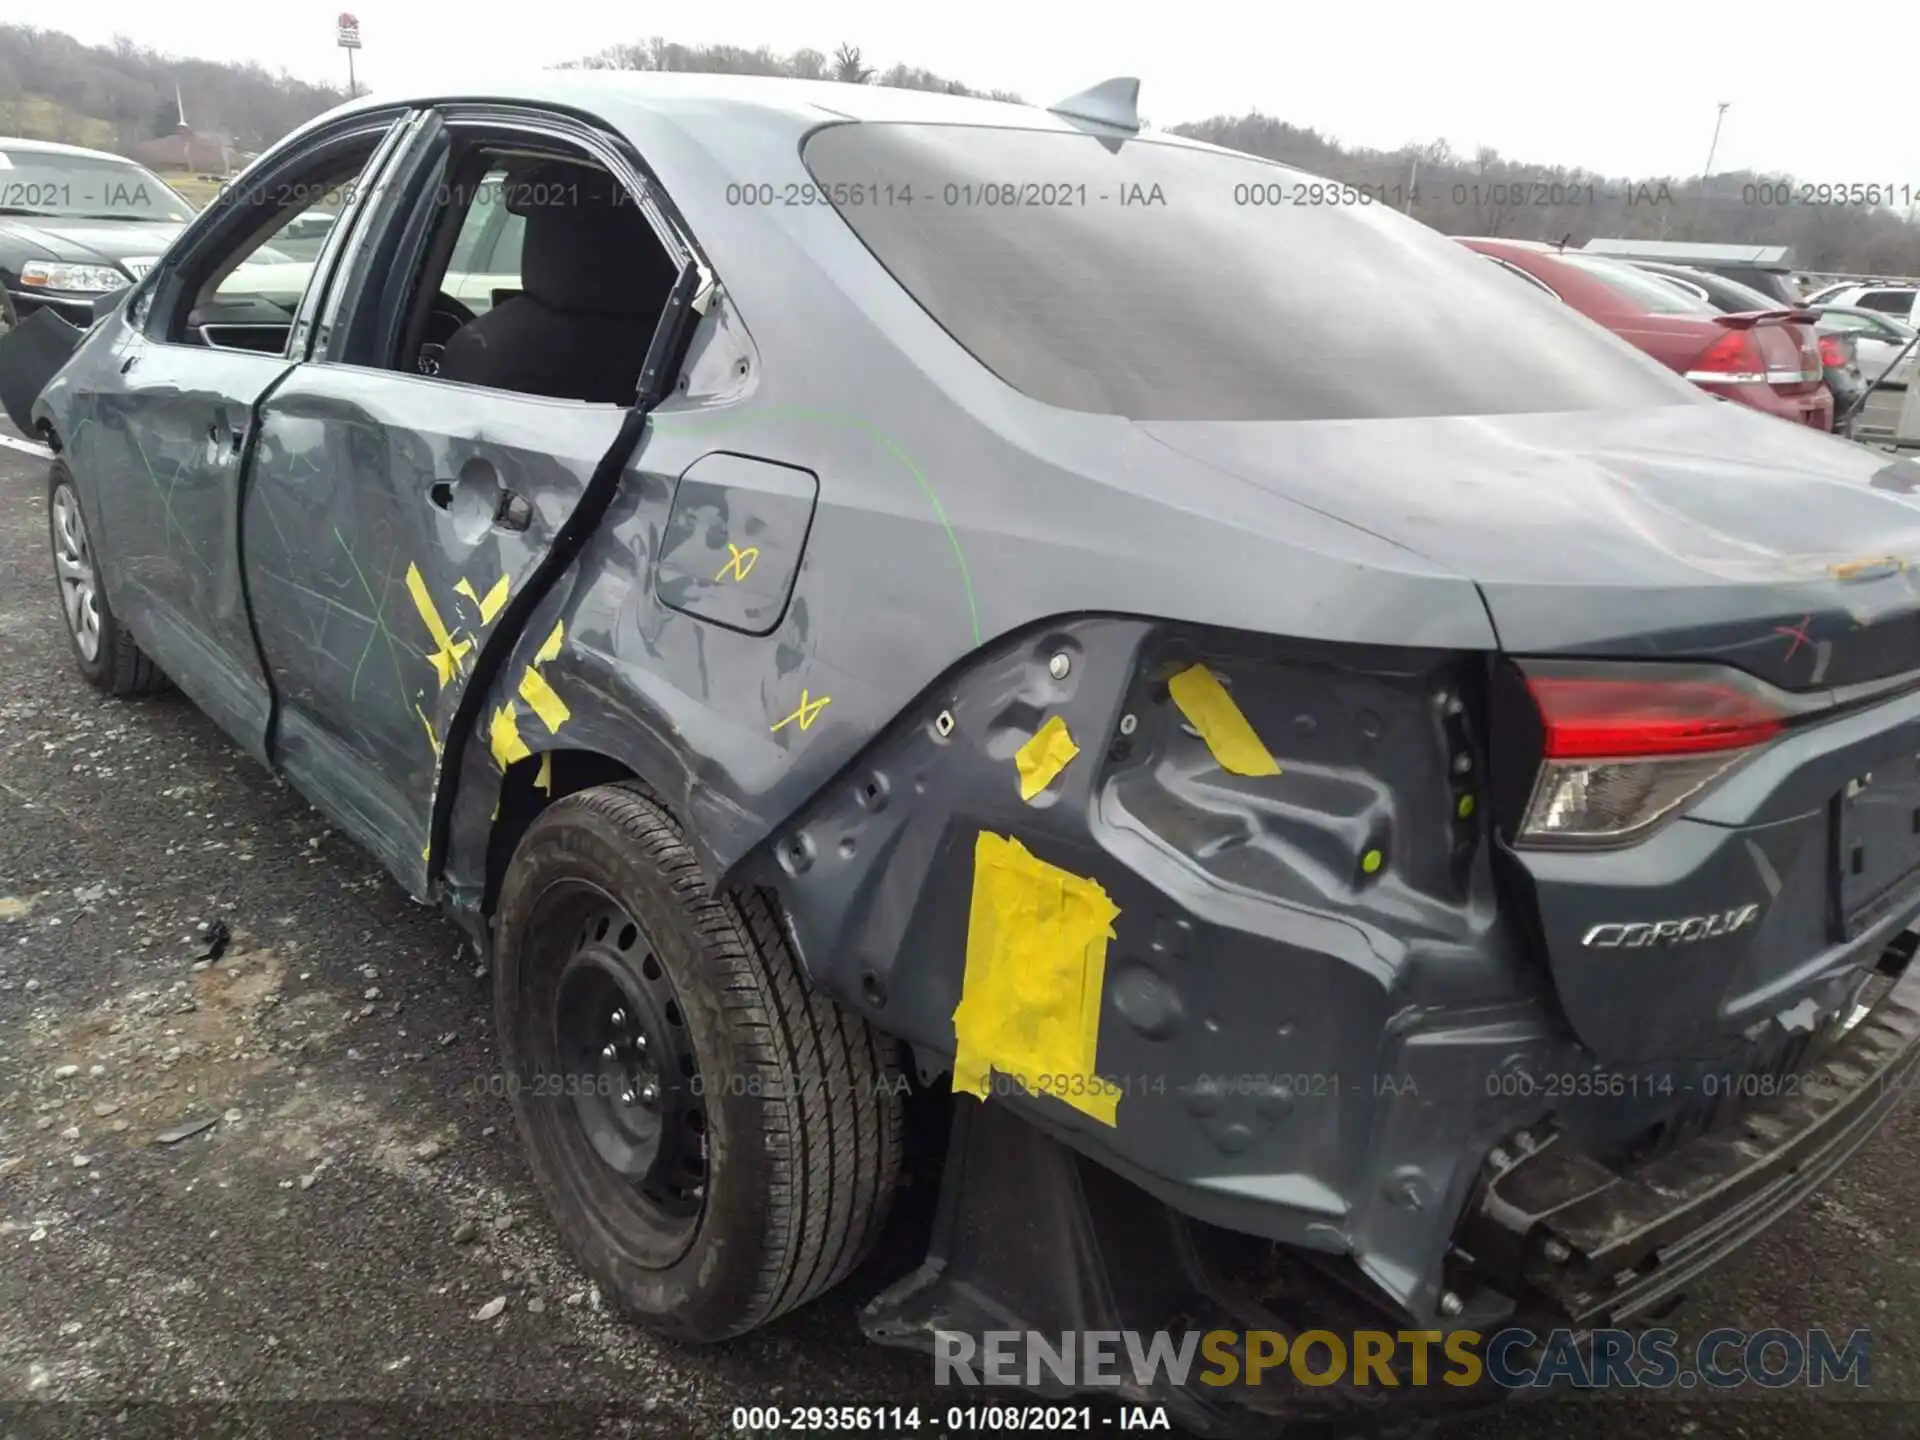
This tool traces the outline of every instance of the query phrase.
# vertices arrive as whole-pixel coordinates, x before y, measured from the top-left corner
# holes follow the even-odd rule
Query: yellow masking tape
[[[557,622],[547,639],[536,653],[530,664],[537,666],[548,663],[558,657],[562,648],[564,637],[564,622]]]
[[[542,752],[539,768],[533,783],[535,787],[548,794],[552,794],[552,752]]]
[[[545,725],[550,733],[557,733],[562,725],[570,716],[570,709],[538,671],[530,667],[521,678],[519,692]]]
[[[436,652],[429,656],[443,689],[449,683],[461,659],[471,647],[471,641],[454,641],[427,588],[424,578],[416,565],[410,563],[406,577],[407,587],[418,611],[437,647]]]
[[[1016,753],[1014,758],[1020,781],[1020,794],[1023,801],[1030,801],[1047,787],[1079,752],[1063,719],[1057,715],[1049,718],[1040,728]]]
[[[490,725],[489,738],[492,755],[503,770],[512,764],[529,756],[531,752],[520,736],[513,707],[510,701],[495,712]]]
[[[483,624],[490,623],[509,597],[510,587],[508,575],[502,574],[484,597],[479,596],[469,580],[463,578],[456,583],[455,591],[466,597],[478,609]]]
[[[977,838],[961,1001],[953,1015],[956,1045],[953,1090],[987,1098],[992,1071],[1014,1078],[1030,1093],[1052,1095],[1102,1123],[1115,1126],[1119,1089],[1097,1075],[1095,1063],[1106,952],[1119,911],[1098,883],[1039,860],[1014,839],[983,832]]]
[[[1185,718],[1199,732],[1218,764],[1230,773],[1246,776],[1268,776],[1283,773],[1233,699],[1204,665],[1193,665],[1170,679],[1169,692]]]
[[[417,703],[414,707],[425,729],[436,758],[442,754],[442,746],[434,729],[431,720]]]

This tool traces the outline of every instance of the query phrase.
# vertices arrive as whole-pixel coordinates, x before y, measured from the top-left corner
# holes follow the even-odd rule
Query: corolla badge
[[[1650,922],[1625,922],[1598,924],[1587,931],[1581,942],[1584,948],[1642,948],[1653,945],[1691,944],[1706,939],[1730,935],[1750,927],[1757,921],[1761,907],[1756,902],[1717,913]]]

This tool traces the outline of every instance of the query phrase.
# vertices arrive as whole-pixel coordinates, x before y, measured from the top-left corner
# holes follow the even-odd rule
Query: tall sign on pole
[[[354,72],[354,52],[361,48],[359,22],[356,16],[350,13],[342,12],[337,18],[337,45],[346,51],[349,70],[349,97],[357,96],[357,84]]]

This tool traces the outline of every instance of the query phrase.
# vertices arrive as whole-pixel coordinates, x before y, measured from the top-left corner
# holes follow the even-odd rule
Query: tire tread
[[[845,1278],[866,1254],[882,1228],[898,1181],[903,1147],[900,1046],[810,987],[801,970],[771,897],[759,890],[709,895],[704,871],[674,818],[638,783],[622,782],[581,791],[561,802],[593,809],[635,841],[675,894],[702,946],[714,990],[744,1055],[781,1089],[762,1106],[762,1143],[774,1169],[765,1199],[768,1239],[761,1273],[738,1331],[750,1330],[814,1298]]]

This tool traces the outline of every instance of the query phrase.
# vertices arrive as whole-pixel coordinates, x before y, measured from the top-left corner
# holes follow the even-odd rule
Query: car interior
[[[607,169],[583,156],[475,144],[454,155],[446,182],[437,187],[423,263],[411,289],[390,368],[499,390],[595,403],[627,403],[635,393],[645,356],[676,277],[676,266],[632,196]],[[315,209],[333,209],[371,156],[371,143],[339,159],[278,209],[212,267],[168,337],[179,343],[283,354],[315,262],[289,255],[283,232],[311,223]]]
[[[401,362],[442,379],[529,394],[620,404],[633,398],[644,359],[675,279],[676,268],[631,195],[604,168],[583,160],[478,149],[466,157],[442,207],[402,340]],[[473,206],[486,200],[521,220],[517,286],[490,286],[482,312],[448,292],[450,263]],[[490,268],[495,279],[504,260],[494,259]]]

